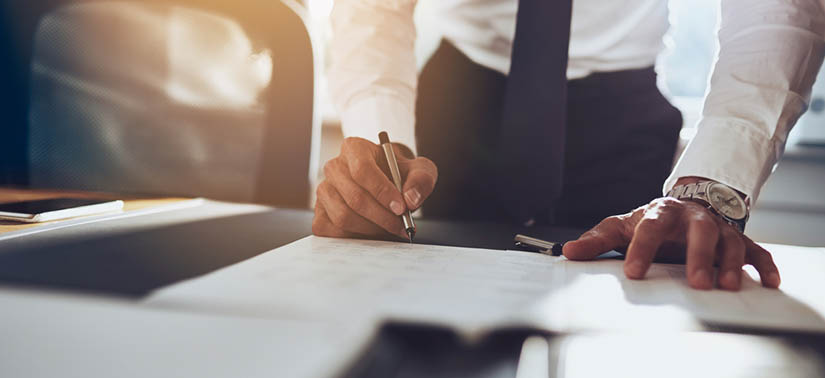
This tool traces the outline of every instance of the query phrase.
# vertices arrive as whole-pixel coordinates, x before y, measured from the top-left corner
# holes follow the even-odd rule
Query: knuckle
[[[663,198],[658,198],[651,202],[654,208],[657,208],[663,211],[673,212],[682,210],[685,206],[685,202],[671,197],[661,197]]]
[[[328,193],[330,184],[327,180],[324,180],[317,186],[316,191],[316,196],[319,200],[323,200],[325,198]]]
[[[324,171],[324,175],[327,177],[333,177],[337,172],[337,170],[340,165],[340,158],[337,157],[330,160],[325,163],[323,171]]]
[[[423,175],[423,176],[420,180],[420,185],[428,189],[432,189],[435,185],[436,179],[434,176],[430,175]]]
[[[656,199],[652,202],[666,206],[681,206],[684,202],[672,197],[661,197]]]
[[[621,226],[623,224],[623,220],[618,216],[613,216],[605,218],[598,224],[598,227],[605,227],[612,228]]]
[[[342,143],[342,155],[349,156],[357,156],[364,153],[365,149],[369,149],[373,144],[365,139],[358,137],[349,137],[344,139]]]
[[[684,204],[677,201],[663,201],[659,207],[660,211],[664,214],[670,215],[674,215],[683,211],[684,211]]]
[[[647,230],[656,231],[664,229],[667,225],[663,217],[659,214],[647,215],[639,221],[637,228],[639,230]]]
[[[695,208],[695,211],[691,211],[692,216],[697,219],[704,220],[702,221],[709,220],[714,220],[716,219],[714,215],[710,212],[710,210],[697,204],[698,208]]]
[[[335,226],[339,228],[343,228],[343,226],[347,224],[347,217],[344,211],[332,211],[327,214],[329,218]]]
[[[426,157],[420,157],[416,158],[416,160],[417,161],[424,167],[425,167],[435,173],[437,173],[437,167],[434,162],[430,159]]]
[[[591,238],[599,236],[601,234],[596,229],[593,229],[589,230],[580,235],[579,238]]]
[[[683,210],[684,206],[680,201],[670,198],[659,198],[652,201],[648,206],[644,213],[643,219],[659,220],[660,223],[664,223],[664,219],[669,219],[673,218]]]
[[[717,223],[717,218],[713,215],[709,213],[706,209],[702,209],[702,211],[695,212],[690,216],[691,222],[704,231],[708,231],[713,228],[717,233],[719,231],[719,227]]]
[[[631,211],[631,213],[644,213],[648,211],[649,210],[654,209],[657,203],[655,201],[648,203],[647,203],[638,207]]]
[[[416,187],[424,195],[431,192],[435,185],[435,178],[429,174],[416,172],[408,176],[404,183],[404,189]]]
[[[601,221],[592,229],[585,233],[589,236],[596,236],[603,232],[609,232],[618,231],[622,234],[624,234],[626,224],[622,216],[612,216],[605,218]]]
[[[341,151],[339,157],[340,155],[343,159],[349,156],[353,150],[353,138],[349,137],[344,139],[341,144]]]
[[[359,191],[360,192],[354,192],[347,195],[345,199],[350,208],[357,210],[366,207],[367,203],[367,198],[364,193]]]
[[[357,158],[352,161],[352,165],[351,172],[352,178],[357,182],[362,183],[366,181],[369,177],[369,163],[363,159]]]
[[[348,137],[343,140],[342,145],[342,152],[347,152],[349,151],[358,144],[358,142],[359,138],[355,137]]]

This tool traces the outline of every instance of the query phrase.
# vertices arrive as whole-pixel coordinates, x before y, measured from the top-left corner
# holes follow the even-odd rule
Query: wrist
[[[717,180],[710,179],[702,177],[694,176],[687,176],[685,177],[681,177],[674,183],[674,187],[682,185],[686,185],[705,181],[709,181],[718,182]],[[750,204],[749,198],[743,193],[731,187],[749,206]]]
[[[676,184],[666,195],[681,200],[696,202],[700,204],[729,224],[742,232],[749,217],[749,206],[747,198],[740,192],[733,189],[726,185],[713,180],[700,177],[685,177],[677,180]]]

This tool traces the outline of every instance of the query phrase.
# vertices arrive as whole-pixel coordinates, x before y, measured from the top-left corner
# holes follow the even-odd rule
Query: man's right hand
[[[400,237],[406,240],[407,235],[399,216],[409,209],[411,211],[418,209],[433,190],[438,176],[437,168],[433,162],[423,157],[414,157],[408,148],[398,145],[393,145],[404,185],[400,193],[381,168],[386,165],[383,151],[381,147],[365,139],[352,137],[344,140],[340,155],[326,163],[324,167],[325,178],[318,186],[312,230],[315,235],[333,237],[362,237],[393,238]]]

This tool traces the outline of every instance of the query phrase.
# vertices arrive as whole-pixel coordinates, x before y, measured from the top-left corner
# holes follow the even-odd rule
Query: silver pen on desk
[[[561,256],[564,243],[556,242],[551,242],[536,238],[520,234],[517,234],[514,238],[514,242],[516,246],[530,252],[535,252],[555,256]]]
[[[403,185],[400,172],[393,148],[388,136],[387,132],[383,131],[379,133],[379,140],[387,161],[392,180],[399,191],[402,192]],[[412,243],[416,232],[415,225],[409,210],[407,210],[400,216],[406,232],[409,238],[409,242]]]

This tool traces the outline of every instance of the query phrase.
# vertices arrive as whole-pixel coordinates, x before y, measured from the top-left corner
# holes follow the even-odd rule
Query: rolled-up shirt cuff
[[[692,176],[705,178],[722,183],[745,194],[750,200],[751,206],[755,203],[760,190],[772,171],[781,151],[777,151],[777,144],[770,138],[758,133],[757,129],[740,120],[704,119],[699,126],[698,132],[686,148],[671,174],[666,181],[663,188],[665,194],[673,187],[679,178]],[[784,146],[784,140],[778,146]]]
[[[400,143],[408,147],[412,151],[417,153],[414,128],[415,118],[413,110],[402,101],[390,96],[370,96],[350,103],[341,114],[342,130],[345,137],[360,137],[378,144],[378,133],[385,130],[393,143]]]

